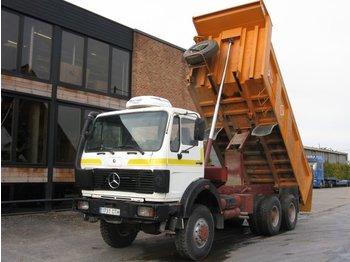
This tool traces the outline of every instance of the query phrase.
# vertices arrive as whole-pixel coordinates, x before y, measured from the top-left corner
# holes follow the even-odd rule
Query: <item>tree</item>
[[[350,180],[350,166],[349,164],[331,163],[325,163],[324,166],[324,171],[325,177],[335,177],[338,179],[343,180],[341,179],[346,179]]]

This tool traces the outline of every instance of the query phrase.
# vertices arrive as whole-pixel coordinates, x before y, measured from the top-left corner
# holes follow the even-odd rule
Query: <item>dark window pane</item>
[[[14,98],[2,97],[1,108],[1,160],[3,161],[7,161],[11,159],[12,145],[12,120],[13,116]]]
[[[43,102],[39,102],[21,99],[19,102],[18,117],[18,131],[17,135],[16,156],[16,162],[34,163],[32,164],[41,163],[46,163],[47,150],[48,124],[48,104]]]
[[[52,26],[48,24],[31,18],[25,17],[24,22],[24,32],[23,39],[21,73],[44,79],[50,79],[51,57],[52,29]]]
[[[78,145],[81,127],[81,109],[67,106],[60,105],[58,108],[58,119],[56,149],[56,163],[73,163],[75,158],[76,150]]]
[[[118,49],[113,48],[112,65],[111,88],[111,93],[112,93],[124,96],[128,96],[129,94],[129,80],[130,58],[130,54],[129,52]]]
[[[70,33],[63,31],[62,34],[61,57],[60,72],[60,81],[77,85],[82,85],[82,71],[84,51],[84,41],[83,37]]]
[[[194,125],[195,121],[190,119],[182,118],[181,123],[181,133],[182,139],[181,137],[182,144],[187,145],[192,145],[194,140]]]
[[[172,130],[171,132],[170,149],[173,152],[178,152],[180,145],[180,121],[179,117],[174,117],[173,122]]]
[[[88,39],[88,51],[87,60],[86,83],[87,88],[107,93],[108,79],[108,70],[109,50],[109,46],[106,44],[92,39]]]
[[[2,69],[5,69],[15,71],[17,66],[17,53],[18,39],[19,17],[13,14],[2,10],[1,15],[1,40],[2,44],[1,49],[1,65]]]

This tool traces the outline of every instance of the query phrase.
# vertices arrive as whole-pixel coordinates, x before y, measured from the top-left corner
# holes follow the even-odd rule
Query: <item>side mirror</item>
[[[84,124],[81,135],[79,141],[75,159],[75,166],[76,170],[81,170],[80,160],[81,158],[84,147],[85,142],[89,135],[91,135],[92,129],[92,125],[94,120],[99,113],[97,112],[90,112]]]
[[[194,134],[194,139],[198,141],[202,141],[204,140],[205,128],[205,121],[203,119],[199,118],[198,117],[195,121]]]
[[[99,112],[90,112],[88,115],[83,127],[82,131],[82,135],[85,139],[90,137],[92,133],[94,128],[93,129],[95,119]]]

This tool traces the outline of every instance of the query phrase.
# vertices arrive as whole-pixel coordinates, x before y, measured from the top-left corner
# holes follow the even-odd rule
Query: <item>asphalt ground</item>
[[[98,222],[93,224],[82,221],[80,214],[73,212],[53,212],[45,214],[10,216],[2,216],[1,223],[1,261],[34,261],[38,262],[57,261],[97,261],[101,262],[108,261],[183,261],[176,251],[173,237],[162,235],[155,236],[140,233],[132,245],[122,249],[114,249],[105,244],[100,235]],[[223,230],[217,231],[211,253],[204,261],[257,261],[261,262],[268,261],[306,261],[310,262],[337,261],[350,261],[350,187],[339,188],[315,189],[313,200],[313,212],[309,214],[300,214],[298,223],[295,230],[282,233],[273,237],[256,236],[251,233],[248,226],[238,227],[229,226]]]

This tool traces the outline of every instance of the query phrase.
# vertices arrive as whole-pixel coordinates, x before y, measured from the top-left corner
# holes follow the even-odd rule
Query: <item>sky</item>
[[[331,1],[327,0],[264,0],[265,4],[273,23],[272,36],[272,41],[277,58],[304,146],[320,147],[348,153],[350,161],[350,1],[346,0]],[[251,2],[247,0],[179,0],[175,1],[155,0],[129,0],[125,1],[95,0],[67,0],[71,3],[134,29],[139,30],[186,49],[194,44],[193,38],[196,34],[192,21],[192,17]]]

